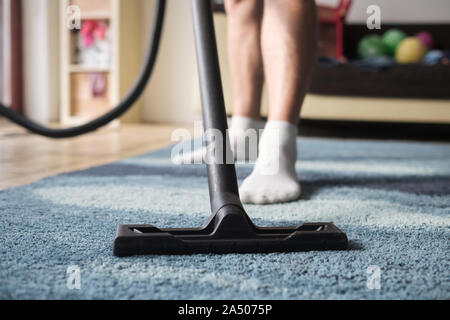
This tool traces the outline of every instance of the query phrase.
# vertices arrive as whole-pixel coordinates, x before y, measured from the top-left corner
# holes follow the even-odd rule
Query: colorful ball
[[[429,50],[433,48],[434,44],[434,40],[433,36],[428,32],[425,31],[417,33],[415,37],[421,41],[425,46]]]
[[[426,65],[434,65],[439,64],[444,57],[445,56],[443,51],[439,50],[432,50],[428,52],[427,53],[423,59],[423,63]]]
[[[384,33],[382,39],[385,46],[389,55],[391,56],[395,56],[395,52],[397,47],[407,36],[407,34],[402,31],[398,29],[390,29]]]
[[[414,37],[408,37],[401,42],[398,46],[396,50],[396,61],[401,64],[418,63],[422,61],[427,51],[425,45],[418,39]]]
[[[443,52],[444,55],[442,59],[441,58],[441,63],[445,65],[450,65],[450,50],[447,49],[443,50]]]
[[[381,37],[377,35],[369,35],[364,37],[360,41],[358,45],[358,53],[361,58],[366,59],[374,57],[387,56],[387,51]]]

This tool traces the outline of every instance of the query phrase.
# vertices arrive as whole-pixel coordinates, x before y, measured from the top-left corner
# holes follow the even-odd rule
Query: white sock
[[[262,135],[259,146],[259,155],[252,173],[243,182],[240,188],[240,195],[242,202],[246,203],[261,204],[265,204],[285,202],[296,200],[300,197],[301,190],[295,169],[295,164],[297,156],[297,149],[296,145],[297,129],[294,125],[284,121],[270,121],[267,124]]]
[[[260,137],[260,133],[264,127],[265,122],[246,117],[238,116],[233,116],[230,122],[230,126],[228,132],[230,140],[231,149],[233,153],[235,160],[242,161],[255,161],[257,157],[257,151]],[[200,148],[189,153],[175,156],[172,163],[179,164],[205,163],[206,148]],[[254,138],[252,146],[254,149],[250,152],[248,135],[251,134],[248,129],[253,130]]]

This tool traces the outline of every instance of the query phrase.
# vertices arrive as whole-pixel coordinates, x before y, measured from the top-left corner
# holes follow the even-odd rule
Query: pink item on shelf
[[[98,25],[93,32],[96,39],[104,40],[106,36],[106,33],[108,28],[106,23],[102,22],[98,24]]]
[[[82,36],[82,43],[84,47],[90,47],[94,42],[94,38],[92,34],[89,34]]]
[[[432,49],[434,46],[434,41],[433,36],[428,32],[425,31],[417,33],[415,37],[421,41],[425,46],[428,49]]]
[[[97,28],[98,23],[96,21],[92,20],[86,20],[82,22],[82,26],[80,32],[82,35],[86,35],[91,33],[93,32],[95,28]]]
[[[93,45],[95,39],[104,40],[108,29],[108,25],[104,22],[100,22],[93,20],[87,20],[83,21],[80,33],[81,38],[83,47],[89,47]]]
[[[106,75],[103,73],[91,73],[88,75],[91,82],[92,90],[92,95],[95,97],[100,97],[105,95],[106,91]]]

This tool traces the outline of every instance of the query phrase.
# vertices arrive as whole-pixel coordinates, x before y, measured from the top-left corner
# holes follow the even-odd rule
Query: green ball
[[[387,56],[387,49],[380,36],[376,35],[369,35],[364,37],[360,41],[358,45],[358,53],[361,58],[365,59],[374,57]]]
[[[398,29],[391,29],[384,33],[384,34],[382,38],[384,44],[387,49],[387,53],[391,56],[394,56],[396,51],[397,46],[407,37],[407,34],[402,31]]]

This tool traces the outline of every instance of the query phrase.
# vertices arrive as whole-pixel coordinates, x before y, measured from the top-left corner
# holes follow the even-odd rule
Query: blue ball
[[[426,65],[435,65],[440,63],[441,59],[445,56],[443,51],[439,50],[430,50],[425,56],[423,60],[423,63]]]

